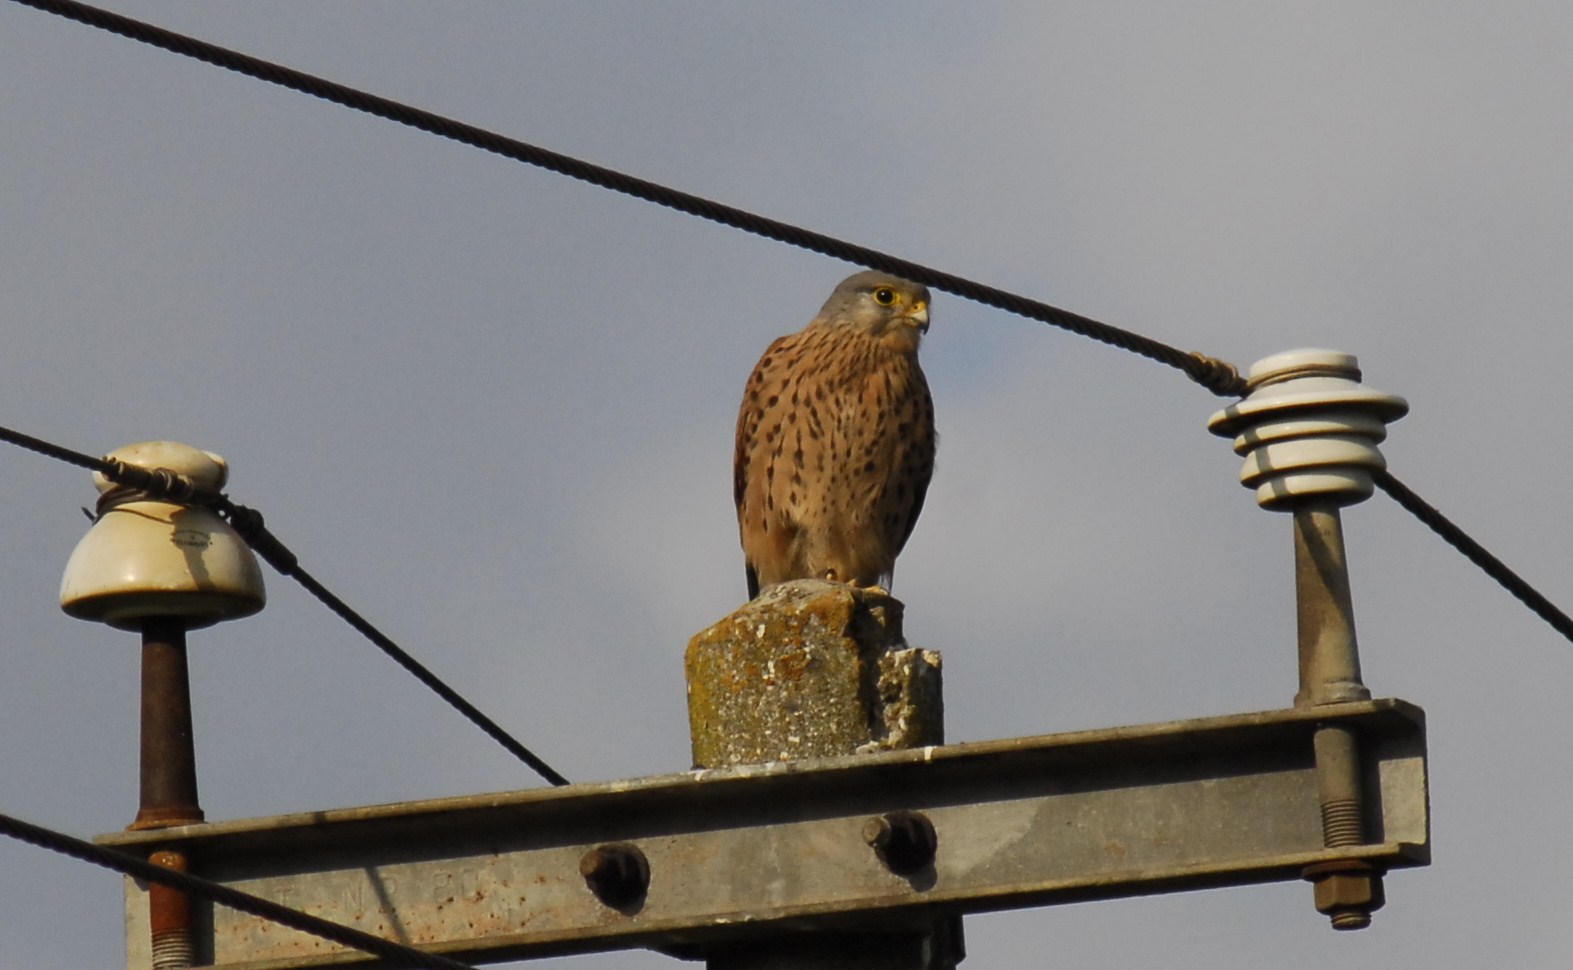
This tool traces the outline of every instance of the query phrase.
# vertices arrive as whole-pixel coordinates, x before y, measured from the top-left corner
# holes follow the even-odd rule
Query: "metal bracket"
[[[99,842],[137,852],[176,847],[200,875],[366,931],[475,962],[644,946],[693,947],[790,931],[915,924],[942,915],[1300,878],[1306,867],[1353,860],[1380,871],[1430,862],[1423,712],[1402,700],[1376,700],[1167,723],[475,796],[106,835]],[[197,957],[228,970],[301,970],[361,962],[363,955],[241,913],[197,903]],[[1329,724],[1358,734],[1366,844],[1324,848],[1313,737]],[[899,865],[870,848],[870,828],[920,812],[933,829],[933,852],[905,853]],[[134,969],[147,936],[147,889],[127,880],[128,932]],[[638,883],[643,892],[597,892],[601,877],[609,886]]]

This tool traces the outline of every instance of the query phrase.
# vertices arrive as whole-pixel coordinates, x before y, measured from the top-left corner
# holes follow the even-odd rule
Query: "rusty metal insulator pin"
[[[192,927],[192,908],[190,900],[183,892],[158,884],[150,884],[149,889],[149,915],[151,935],[151,967],[155,970],[184,970],[195,965],[195,949]],[[188,860],[182,852],[162,850],[150,854],[149,861],[157,865],[180,872],[189,872]]]
[[[143,620],[140,785],[139,809],[131,829],[151,829],[202,822],[205,818],[198,797],[185,626],[182,617],[148,617]]]
[[[898,810],[868,820],[863,827],[863,838],[891,872],[904,875],[919,871],[933,863],[937,850],[937,836],[931,821],[922,812]]]
[[[632,844],[617,843],[599,846],[587,852],[581,857],[579,869],[590,891],[604,904],[613,908],[622,908],[642,899],[648,889],[650,874],[648,862],[642,851]]]

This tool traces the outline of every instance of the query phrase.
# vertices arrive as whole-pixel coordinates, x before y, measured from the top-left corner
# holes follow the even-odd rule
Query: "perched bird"
[[[896,559],[916,524],[933,470],[936,441],[932,397],[916,357],[920,341],[929,325],[927,288],[878,271],[864,271],[841,281],[809,326],[772,342],[748,379],[738,421],[734,465],[734,494],[750,599],[766,586],[797,578],[821,578],[862,586],[889,585]]]

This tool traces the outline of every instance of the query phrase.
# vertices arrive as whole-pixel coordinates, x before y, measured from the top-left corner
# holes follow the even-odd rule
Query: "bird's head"
[[[864,330],[872,336],[910,345],[915,350],[921,336],[928,331],[930,293],[926,287],[879,271],[863,271],[840,282],[820,311],[819,319]]]

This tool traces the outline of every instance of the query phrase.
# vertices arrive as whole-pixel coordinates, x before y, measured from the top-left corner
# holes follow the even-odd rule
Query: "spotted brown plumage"
[[[813,321],[800,332],[779,338],[767,348],[747,382],[738,421],[734,465],[734,493],[750,598],[772,584],[798,578],[824,578],[862,586],[889,585],[895,560],[910,535],[921,510],[933,468],[936,440],[931,396],[916,356],[921,337],[928,327],[928,289],[877,271],[856,273],[838,285]]]

